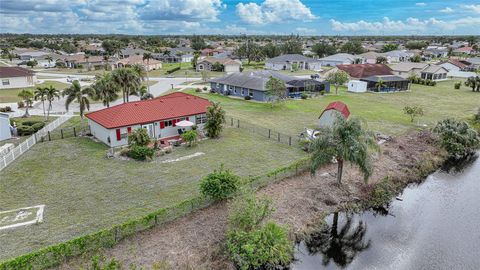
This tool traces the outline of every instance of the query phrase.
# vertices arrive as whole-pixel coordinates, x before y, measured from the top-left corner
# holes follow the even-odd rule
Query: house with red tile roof
[[[179,135],[184,130],[176,126],[176,123],[184,120],[191,121],[201,129],[206,121],[206,112],[211,103],[206,99],[179,92],[177,92],[149,100],[129,102],[107,108],[86,114],[91,132],[94,137],[111,147],[116,147],[128,144],[128,134],[136,129],[145,128],[152,140],[157,140],[164,141]]]
[[[319,126],[322,127],[331,127],[335,121],[338,116],[344,117],[346,119],[350,116],[350,112],[346,104],[340,101],[336,101],[327,105],[327,106],[322,112],[319,118]]]
[[[344,71],[348,73],[351,78],[355,78],[358,79],[373,76],[393,75],[393,72],[391,68],[386,65],[382,64],[351,64],[349,65],[338,65],[337,64],[336,69]]]
[[[456,59],[449,59],[449,60],[444,62],[438,65],[443,67],[446,69],[450,72],[451,71],[462,71],[467,69],[468,67],[468,65]]]

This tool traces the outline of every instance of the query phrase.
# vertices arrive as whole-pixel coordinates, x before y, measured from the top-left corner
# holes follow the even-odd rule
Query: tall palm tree
[[[45,59],[48,61],[49,66],[50,68],[50,64],[53,60],[52,56],[48,55]]]
[[[112,76],[113,80],[118,87],[122,90],[123,100],[124,103],[129,101],[129,95],[136,93],[141,84],[141,80],[139,74],[132,69],[128,68],[120,68],[112,71]]]
[[[46,121],[48,119],[46,114],[45,105],[45,101],[47,97],[47,91],[45,87],[37,87],[34,91],[34,99],[37,100],[41,100],[43,109],[43,113]]]
[[[19,97],[24,101],[26,110],[24,115],[22,117],[27,118],[25,117],[30,117],[29,111],[29,107],[31,107],[33,103],[34,95],[34,94],[31,90],[27,89],[23,89],[20,93],[19,91],[18,97]]]
[[[385,87],[386,84],[385,81],[384,82],[381,78],[375,85],[379,93],[383,87]]]
[[[92,89],[90,88],[82,88],[77,80],[75,80],[70,87],[69,87],[64,90],[63,89],[62,96],[65,97],[66,95],[66,100],[65,105],[67,112],[69,108],[69,105],[74,101],[76,101],[79,105],[79,109],[81,118],[83,119],[84,114],[85,110],[89,110],[90,104],[89,98],[93,98],[94,97],[94,93]]]
[[[370,150],[379,148],[370,132],[365,131],[362,127],[358,119],[352,118],[347,120],[340,116],[338,116],[332,127],[325,128],[318,139],[316,139],[311,143],[310,148],[312,150],[310,172],[315,175],[316,170],[321,166],[330,163],[334,158],[337,162],[337,182],[341,184],[344,162],[348,161],[358,166],[364,177],[366,183],[372,171]]]
[[[87,64],[87,70],[90,71],[90,65],[89,60],[90,56],[86,54],[85,53],[84,58]]]
[[[143,55],[143,60],[145,61],[146,59],[147,65],[145,69],[146,71],[147,86],[147,90],[149,94],[150,92],[149,79],[148,72],[150,65],[149,67],[150,62],[150,58],[151,59],[153,58],[151,53],[147,52],[146,51]]]
[[[119,89],[113,80],[111,73],[105,73],[102,75],[98,75],[97,74],[95,83],[91,86],[93,90],[95,93],[95,99],[98,100],[102,100],[103,104],[108,108],[110,106],[110,102],[111,102],[115,101],[118,97],[117,93]]]
[[[47,112],[47,119],[49,116],[50,112],[52,108],[52,103],[55,98],[61,99],[60,98],[60,91],[51,85],[45,88],[46,92],[46,98],[48,101],[49,102]]]

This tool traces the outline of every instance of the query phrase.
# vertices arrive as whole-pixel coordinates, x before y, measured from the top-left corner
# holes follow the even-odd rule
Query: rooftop
[[[285,54],[266,60],[266,62],[275,63],[294,62],[318,62],[318,60],[308,57],[298,54]]]
[[[393,73],[391,68],[383,64],[353,64],[349,65],[337,65],[337,68],[346,72],[352,77],[357,78],[362,78],[377,75],[392,75]]]
[[[25,68],[19,67],[0,67],[0,78],[4,78],[19,77],[32,76],[36,74],[32,71]]]

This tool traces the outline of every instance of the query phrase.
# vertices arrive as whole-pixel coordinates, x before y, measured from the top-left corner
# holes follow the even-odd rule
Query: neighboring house
[[[370,76],[359,80],[367,83],[366,89],[369,91],[378,92],[382,92],[403,91],[408,90],[409,82],[408,80],[402,77],[395,75],[383,75],[379,76]],[[383,86],[379,87],[378,82],[383,82]]]
[[[143,55],[135,55],[115,61],[111,64],[112,71],[114,69],[126,67],[130,67],[134,65],[139,65],[145,68],[145,70],[149,71],[159,69],[161,69],[162,65],[163,64],[159,61],[155,59],[149,59],[148,61],[143,59]]]
[[[393,73],[391,68],[383,64],[352,64],[348,65],[338,65],[334,68],[324,73],[324,77],[328,76],[328,74],[340,70],[344,71],[349,74],[350,78],[356,79],[368,77],[378,75],[392,75]]]
[[[469,58],[466,60],[469,64],[470,62],[470,67],[468,67],[472,70],[476,70],[480,69],[480,57],[475,57],[473,58]]]
[[[37,67],[50,68],[52,68],[56,66],[56,62],[61,59],[62,59],[63,56],[58,54],[48,54],[37,58],[36,60],[38,64],[37,63]]]
[[[428,67],[428,64],[424,63],[405,62],[394,65],[391,68],[394,74],[400,76],[404,78],[408,78],[411,75],[421,76],[421,71],[427,67]]]
[[[383,53],[382,54],[383,56],[387,58],[387,62],[390,63],[394,63],[407,62],[415,54],[406,51],[400,50],[393,50],[395,51],[391,51]]]
[[[320,127],[329,127],[333,126],[334,123],[337,118],[338,117],[342,117],[346,119],[349,117],[350,113],[348,108],[347,105],[340,101],[336,101],[331,103],[324,109],[319,117],[319,122],[318,122]]]
[[[368,64],[376,64],[377,62],[377,58],[381,56],[385,56],[383,54],[371,51],[369,52],[364,53],[357,55],[364,59],[364,62]]]
[[[453,54],[457,55],[468,54],[466,55],[474,54],[475,52],[475,50],[471,47],[465,46],[467,47],[463,47],[455,49],[452,52]]]
[[[317,70],[315,71],[321,70],[321,63],[319,60],[311,58],[298,54],[286,54],[276,57],[272,58],[265,61],[265,68],[271,70],[293,70],[296,64],[297,69],[302,70]]]
[[[206,121],[206,112],[211,103],[206,99],[180,92],[176,92],[171,94],[148,100],[125,103],[86,114],[91,132],[94,137],[111,147],[123,146],[128,144],[128,134],[137,129],[141,128],[145,128],[152,140],[160,140],[160,143],[165,144],[167,139],[177,137],[180,133],[176,123],[183,120],[187,120],[193,122],[201,129]]]
[[[441,66],[435,65],[429,65],[429,66],[422,70],[420,76],[422,79],[429,80],[438,81],[447,79],[448,70]]]
[[[319,60],[322,66],[333,66],[340,65],[353,64],[357,62],[362,63],[363,63],[363,59],[359,56],[355,56],[351,54],[343,53],[339,53],[337,54],[332,55],[322,58],[319,59]]]
[[[215,55],[223,53],[225,51],[222,49],[214,49],[206,48],[202,50],[200,55],[204,58],[207,57],[215,56]]]
[[[63,62],[64,66],[68,68],[76,68],[80,65],[81,65],[85,67],[91,66],[90,67],[100,66],[105,64],[105,60],[104,60],[103,56],[87,56],[84,54],[76,54],[72,55],[65,56],[61,59],[60,59],[56,62]]]
[[[426,49],[424,52],[424,56],[426,56],[429,58],[444,58],[448,57],[448,48],[444,47],[437,47],[439,48],[434,48]]]
[[[301,92],[308,91],[310,87],[314,91],[323,91],[330,92],[330,84],[327,82],[309,79],[304,79],[285,75],[274,71],[266,70],[262,71],[242,72],[234,73],[218,78],[214,78],[209,81],[210,82],[212,91],[217,93],[239,97],[244,97],[249,96],[251,99],[259,101],[268,101],[272,98],[268,95],[266,85],[271,76],[281,80],[285,83],[287,95],[293,97],[297,97]]]
[[[5,113],[0,113],[0,141],[6,140],[11,138],[12,136],[11,132],[11,128],[10,124],[9,115]]]
[[[175,48],[167,49],[162,53],[156,53],[152,54],[152,57],[160,61],[167,63],[189,63],[193,60],[194,56],[194,50],[190,48],[178,47],[180,48]]]
[[[26,51],[28,52],[23,52],[18,54],[20,60],[26,61],[35,60],[38,58],[49,54],[48,52],[40,51]]]
[[[463,71],[468,69],[468,65],[458,60],[454,59],[451,59],[447,61],[440,64],[438,65],[443,67],[446,69],[450,72],[451,71]]]
[[[140,55],[144,56],[143,55],[143,54],[148,52],[150,52],[143,49],[137,48],[127,48],[120,50],[119,55],[120,58],[127,58],[131,56]]]
[[[213,67],[215,63],[219,63],[222,64],[226,73],[240,72],[241,67],[242,65],[241,61],[237,60],[233,60],[228,58],[216,58],[210,57],[199,61],[196,66],[196,70],[199,71],[207,70],[208,71],[213,71]]]
[[[1,80],[0,89],[20,88],[29,87],[35,86],[37,79],[35,73],[31,70],[20,67],[0,67],[0,78]]]

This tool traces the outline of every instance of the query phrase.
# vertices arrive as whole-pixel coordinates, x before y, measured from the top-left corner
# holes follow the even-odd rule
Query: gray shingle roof
[[[285,54],[266,60],[266,62],[272,63],[276,63],[295,62],[305,62],[309,63],[314,62],[319,62],[318,60],[311,58],[298,54]]]
[[[381,80],[385,82],[400,81],[408,81],[408,80],[402,77],[394,75],[385,75],[381,76],[372,76],[365,78],[360,79],[363,81],[368,81],[377,82]]]
[[[327,61],[343,61],[348,60],[354,62],[357,57],[351,54],[343,53],[340,53],[332,55],[322,58],[318,59],[320,60]]]
[[[242,72],[234,73],[218,78],[211,79],[209,82],[211,82],[240,87],[256,90],[262,91],[266,91],[265,85],[271,76],[281,80],[286,83],[298,79],[294,77],[285,75],[280,73],[268,70],[261,70],[263,71],[246,72]]]

